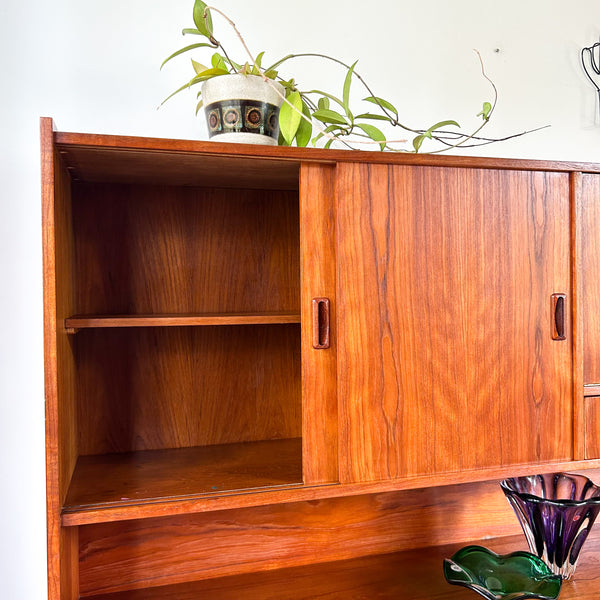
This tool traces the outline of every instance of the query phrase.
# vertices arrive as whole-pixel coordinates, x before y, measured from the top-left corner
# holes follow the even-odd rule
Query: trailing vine
[[[475,50],[480,64],[482,77],[489,83],[492,93],[492,101],[485,101],[476,117],[481,119],[472,132],[464,132],[457,121],[450,119],[440,121],[427,128],[412,127],[405,123],[392,103],[374,93],[371,87],[356,70],[357,61],[350,65],[336,58],[320,53],[307,53],[289,54],[267,67],[263,67],[264,51],[254,56],[233,21],[219,9],[200,0],[195,0],[193,8],[194,28],[183,29],[181,34],[202,36],[206,40],[177,50],[163,61],[161,68],[170,60],[186,52],[211,49],[210,67],[191,59],[195,75],[165,99],[161,105],[176,94],[212,78],[234,73],[261,76],[268,84],[277,81],[283,86],[284,94],[274,85],[273,89],[283,98],[279,118],[280,130],[279,145],[315,145],[322,140],[326,149],[336,142],[349,149],[377,145],[381,150],[420,153],[424,143],[436,142],[438,146],[427,153],[442,153],[459,147],[470,148],[508,140],[545,128],[541,127],[500,138],[482,137],[480,132],[488,125],[497,105],[498,91],[493,81],[486,73],[481,55]],[[303,89],[294,79],[281,76],[281,67],[298,58],[316,58],[342,68],[345,73],[341,96],[319,89]],[[223,44],[214,37],[212,11],[224,18],[237,35],[247,56],[245,61],[238,63],[231,59]],[[383,122],[412,136],[410,149],[398,148],[398,144],[407,144],[407,139],[388,139],[375,123]],[[350,103],[351,88],[356,79],[368,94],[363,100],[365,108],[359,114]],[[197,95],[196,115],[203,105],[200,91]]]

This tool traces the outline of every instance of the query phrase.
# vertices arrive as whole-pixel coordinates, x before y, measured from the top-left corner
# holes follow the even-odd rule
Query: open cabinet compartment
[[[64,497],[65,513],[118,504],[125,506],[167,499],[302,483],[301,410],[299,222],[298,181],[287,181],[282,190],[265,175],[260,188],[243,175],[235,179],[236,163],[221,163],[224,179],[205,181],[200,172],[184,185],[177,185],[179,172],[171,173],[173,154],[120,152],[117,174],[109,161],[95,163],[88,147],[63,149],[58,160],[61,173],[55,217],[57,254],[67,258],[56,262],[64,320],[57,319],[58,334],[64,341],[59,360],[69,363],[58,402],[65,444],[72,448],[73,476]],[[148,174],[139,182],[140,160]]]

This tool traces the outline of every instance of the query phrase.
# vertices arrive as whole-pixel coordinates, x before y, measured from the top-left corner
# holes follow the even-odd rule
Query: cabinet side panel
[[[304,164],[301,169],[300,185],[301,239],[302,372],[303,414],[303,470],[305,483],[309,484],[338,481],[338,448],[336,359],[337,345],[335,271],[335,166]],[[312,300],[317,297],[329,299],[330,305],[329,321],[330,329],[329,334],[330,344],[328,348],[318,349],[313,348],[314,321]]]
[[[330,561],[440,544],[464,542],[487,536],[511,535],[520,532],[518,523],[496,483],[481,483],[277,505],[174,517],[83,526],[80,535],[81,595],[126,589],[141,588],[290,566]]]
[[[565,314],[566,341],[552,341],[552,293],[564,293],[570,301],[570,231],[568,175],[556,174],[465,169],[344,165],[338,181],[338,285],[339,325],[342,330],[338,360],[338,385],[341,408],[342,478],[351,481],[375,480],[571,458],[573,435],[570,314]]]
[[[72,243],[70,209],[70,179],[54,146],[54,137],[51,119],[41,119],[42,222],[43,250],[45,389],[47,506],[48,554],[49,600],[70,600],[77,597],[77,562],[72,550],[72,535],[65,534],[60,528],[60,513],[77,457],[74,367],[71,345],[63,327],[64,318],[72,312],[71,266],[72,262]]]
[[[581,290],[582,298],[580,304],[582,314],[583,358],[583,384],[600,384],[600,175],[584,174],[582,178],[581,197],[581,259],[582,263],[581,276]]]

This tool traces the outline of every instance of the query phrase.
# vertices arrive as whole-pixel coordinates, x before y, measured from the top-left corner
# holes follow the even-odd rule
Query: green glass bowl
[[[463,586],[473,590],[489,600],[523,600],[527,599],[556,600],[560,592],[562,581],[561,577],[553,574],[547,565],[538,557],[528,552],[520,551],[505,555],[499,555],[481,546],[471,545],[461,549],[450,558],[444,560],[444,574],[448,583]]]

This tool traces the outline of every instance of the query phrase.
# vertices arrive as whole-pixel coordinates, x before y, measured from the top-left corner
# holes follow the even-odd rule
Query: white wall
[[[182,58],[158,71],[162,59],[189,40],[180,36],[181,27],[191,26],[191,0],[105,0],[101,2],[70,0],[42,1],[3,0],[0,9],[0,51],[2,160],[0,164],[0,312],[3,316],[0,343],[0,486],[0,579],[6,600],[35,600],[45,598],[45,522],[44,507],[42,313],[38,116],[52,116],[60,130],[187,138],[205,137],[204,128],[194,116],[195,94],[181,95],[157,112],[158,103],[189,76],[189,60]],[[357,68],[379,94],[397,103],[404,121],[421,127],[449,117],[468,125],[490,95],[472,48],[477,48],[500,92],[500,101],[489,132],[499,137],[550,123],[550,129],[509,142],[485,147],[474,153],[510,157],[600,161],[600,121],[595,93],[578,64],[580,47],[597,42],[600,35],[600,3],[596,0],[441,0],[307,1],[292,4],[280,0],[223,0],[218,6],[232,16],[255,51],[266,49],[263,32],[269,28],[271,59],[291,52],[318,51],[349,61],[361,59]],[[315,62],[296,62],[293,74],[304,85],[326,86],[333,91],[341,88],[342,74],[331,70],[332,85]],[[231,35],[224,22],[215,20],[222,41]]]

